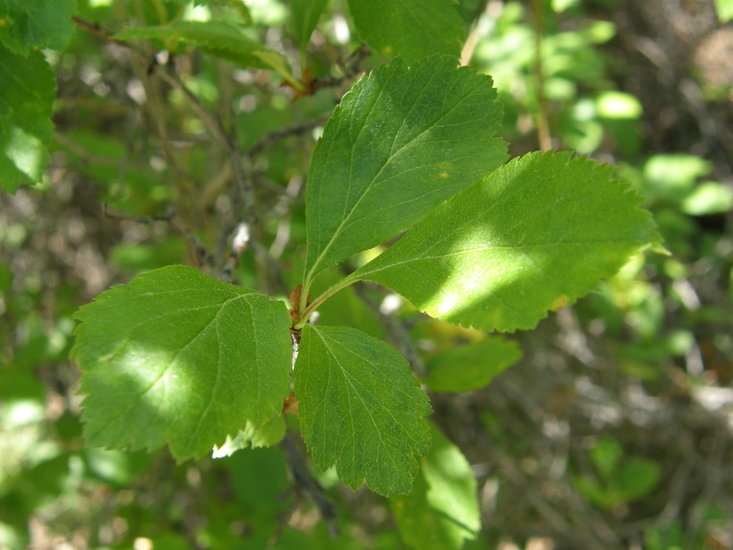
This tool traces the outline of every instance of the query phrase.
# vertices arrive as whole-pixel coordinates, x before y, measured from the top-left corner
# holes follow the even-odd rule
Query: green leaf
[[[372,48],[389,57],[401,56],[411,61],[436,53],[452,55],[456,62],[466,36],[466,29],[460,15],[450,0],[349,0],[349,7],[358,33]]]
[[[602,486],[596,478],[586,474],[582,474],[574,477],[574,481],[579,492],[592,503],[602,508],[611,509],[616,503],[613,496],[609,494],[607,490]]]
[[[476,480],[470,465],[459,449],[454,445],[436,428],[431,423],[432,445],[430,451],[423,460],[412,491],[407,495],[393,495],[390,499],[390,505],[403,540],[409,545],[417,549],[438,548],[448,550],[462,548],[464,541],[474,539],[481,526]]]
[[[307,189],[307,237],[306,288],[317,273],[357,252],[379,244],[412,225],[443,200],[474,183],[501,164],[506,158],[504,141],[494,136],[500,125],[501,111],[491,79],[467,68],[457,69],[455,61],[449,57],[439,56],[422,60],[409,68],[400,59],[378,68],[357,83],[335,111],[314,151]]]
[[[718,17],[721,22],[726,22],[733,19],[733,0],[715,0],[715,4],[716,10]]]
[[[31,49],[49,48],[59,50],[64,50],[73,31],[73,25],[71,17],[76,11],[75,0],[4,0],[0,5],[0,42],[15,53],[26,57]]]
[[[55,92],[55,82],[53,73],[41,53],[31,51],[26,58],[13,53],[9,50],[0,46],[0,127],[0,189],[13,193],[20,185],[39,182],[48,160],[47,145],[53,134],[53,125],[51,121],[52,108]]]
[[[479,389],[485,386],[494,378],[521,359],[522,353],[517,343],[498,336],[489,336],[483,340],[467,345],[450,348],[435,355],[428,360],[426,364],[429,374],[425,382],[431,390],[442,392],[463,392]]]
[[[610,435],[606,435],[594,446],[590,453],[590,457],[595,467],[604,479],[608,479],[617,468],[623,456],[623,449],[617,439]]]
[[[343,327],[316,327],[307,324],[303,330],[295,374],[295,390],[299,405],[300,428],[307,446],[319,468],[324,470],[335,464],[340,479],[349,487],[358,488],[365,480],[370,489],[383,495],[409,492],[418,464],[418,458],[428,451],[430,440],[428,425],[423,417],[431,412],[427,397],[420,389],[405,359],[385,343],[355,329]]]
[[[290,4],[292,16],[294,33],[299,45],[302,50],[308,42],[315,28],[328,0],[291,0]]]
[[[654,155],[647,160],[643,168],[644,182],[644,194],[653,199],[664,199],[677,202],[683,199],[693,189],[697,179],[711,172],[712,168],[712,163],[698,156],[678,153]]]
[[[733,208],[733,189],[729,186],[724,185],[716,182],[709,181],[698,184],[683,200],[680,205],[681,210],[687,214],[697,216],[701,216],[727,212]]]
[[[170,25],[128,28],[113,37],[120,40],[139,39],[158,39],[164,41],[179,42],[196,47],[203,52],[213,56],[232,61],[243,67],[255,67],[272,69],[286,80],[297,87],[302,86],[294,77],[286,60],[281,54],[268,48],[244,34],[241,27],[237,25],[218,21],[178,21]]]
[[[510,162],[479,183],[442,204],[392,247],[350,276],[351,280],[367,279],[381,283],[402,294],[420,309],[435,317],[463,325],[502,331],[531,328],[552,309],[556,309],[593,290],[598,281],[613,274],[634,254],[658,238],[650,215],[639,207],[640,199],[615,177],[611,167],[565,153],[534,153]]]
[[[283,401],[288,395],[291,364],[291,341],[288,329],[290,322],[285,305],[256,292],[219,282],[190,267],[170,266],[149,272],[99,295],[96,301],[81,308],[75,316],[82,322],[76,330],[76,343],[71,352],[82,370],[81,392],[87,395],[83,403],[84,435],[89,444],[111,448],[155,449],[168,443],[175,458],[179,461],[208,454],[214,445],[222,445],[228,435],[235,435],[250,423],[258,427],[281,411]]]
[[[661,468],[659,464],[653,460],[642,458],[633,458],[609,480],[609,492],[614,495],[618,503],[635,501],[651,493],[656,487],[661,476]]]

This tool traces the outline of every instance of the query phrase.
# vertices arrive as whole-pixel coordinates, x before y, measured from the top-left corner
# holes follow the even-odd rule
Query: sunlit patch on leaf
[[[87,395],[83,403],[84,436],[89,444],[111,448],[142,448],[153,450],[167,443],[177,460],[203,456],[248,425],[259,426],[281,412],[283,400],[288,396],[291,359],[290,321],[283,303],[256,292],[219,282],[192,268],[181,266],[169,266],[141,275],[126,285],[117,286],[99,295],[96,301],[81,308],[75,316],[82,322],[76,331],[76,343],[72,352],[82,371],[81,392]]]

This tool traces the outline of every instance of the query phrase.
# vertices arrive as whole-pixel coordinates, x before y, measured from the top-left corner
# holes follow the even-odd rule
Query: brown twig
[[[115,44],[129,50],[138,55],[141,53],[134,49],[131,45],[124,41],[113,38],[114,33],[102,27],[98,24],[89,22],[76,16],[72,16],[72,20],[77,27],[108,42]]]

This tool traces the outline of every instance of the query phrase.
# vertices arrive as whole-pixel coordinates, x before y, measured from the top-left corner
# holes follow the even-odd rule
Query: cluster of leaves
[[[639,199],[614,178],[612,169],[564,153],[531,154],[503,166],[505,144],[496,136],[501,114],[490,79],[466,68],[456,69],[458,41],[449,28],[442,33],[447,42],[432,41],[433,49],[454,54],[426,57],[425,36],[397,33],[392,25],[406,16],[394,2],[395,15],[353,2],[352,12],[363,38],[388,55],[405,54],[362,78],[343,99],[326,126],[312,158],[306,197],[306,256],[302,288],[292,303],[291,318],[300,346],[293,375],[300,429],[316,464],[323,470],[334,464],[343,483],[356,489],[364,482],[379,494],[408,493],[420,458],[430,449],[428,426],[422,418],[431,411],[406,361],[384,344],[353,328],[308,325],[313,310],[341,288],[360,280],[372,280],[394,289],[431,316],[464,325],[503,331],[531,328],[550,310],[573,302],[657,238],[650,216],[639,208]],[[201,456],[250,425],[254,430],[276,420],[290,390],[291,346],[285,305],[257,292],[230,287],[187,267],[171,267],[153,271],[103,294],[79,312],[80,325],[73,354],[85,373],[82,383],[86,439],[93,445],[154,449],[167,443],[178,460]],[[181,24],[127,30],[117,38],[157,38],[197,45],[205,52],[247,64],[269,58],[246,40],[234,40],[234,29],[217,22]],[[309,292],[319,272],[410,229],[406,237],[308,303]],[[438,14],[427,11],[425,22],[436,22]]]
[[[299,429],[317,467],[355,489],[365,483],[375,492],[391,496],[389,503],[404,542],[416,548],[458,548],[480,530],[476,483],[468,462],[432,423],[426,422],[430,407],[419,381],[433,392],[477,390],[522,356],[514,341],[483,334],[476,342],[447,349],[427,360],[427,373],[418,381],[408,362],[383,341],[382,329],[353,321],[353,286],[363,281],[376,282],[402,295],[418,311],[463,327],[508,332],[531,328],[550,311],[574,302],[659,238],[639,198],[617,179],[611,168],[566,153],[531,153],[506,163],[506,146],[497,136],[502,131],[502,112],[490,79],[471,68],[456,68],[471,9],[446,2],[348,1],[349,16],[359,37],[378,54],[370,62],[378,66],[356,83],[334,111],[310,159],[303,227],[295,216],[293,233],[307,249],[292,247],[288,283],[302,286],[290,304],[278,293],[266,294],[215,280],[192,267],[165,266],[101,294],[82,308],[74,355],[83,372],[84,437],[90,445],[151,451],[167,444],[176,459],[233,455],[220,460],[235,481],[236,498],[254,518],[282,513],[289,503],[266,506],[287,483],[281,456],[272,449],[234,451],[278,444],[287,429]],[[147,18],[152,24],[120,28],[110,39],[127,45],[150,44],[180,56],[204,54],[204,73],[219,60],[268,71],[304,97],[289,111],[277,106],[282,96],[241,115],[233,124],[241,130],[240,151],[254,144],[257,134],[295,121],[292,113],[310,117],[330,108],[332,97],[312,95],[310,41],[328,2],[291,1],[288,25],[300,54],[301,70],[292,70],[292,58],[265,44],[250,25],[258,15],[241,6],[210,6],[209,17],[199,20],[180,2],[161,2],[169,17]],[[571,36],[561,34],[546,42],[549,100],[568,104],[560,109],[559,133],[572,148],[591,153],[599,146],[604,131],[637,153],[639,105],[602,83],[591,98],[577,96],[568,83],[590,86],[604,70],[590,47],[611,37],[602,23]],[[44,86],[25,68],[48,63],[32,48],[63,46],[20,23],[28,9],[11,2],[7,19],[17,25],[1,36],[16,85],[2,90],[11,114],[4,118],[0,185],[12,192],[18,185],[39,180],[45,160],[37,155],[51,135],[52,72],[46,68]],[[106,198],[121,210],[140,215],[160,213],[173,200],[181,204],[184,188],[173,189],[162,181],[176,174],[168,165],[164,171],[137,164],[125,167],[125,177],[116,163],[84,162],[91,150],[95,158],[116,159],[128,154],[122,142],[97,132],[71,131],[63,152],[80,165],[80,171],[104,184]],[[516,129],[520,112],[537,109],[532,91],[515,96],[508,74],[518,80],[531,73],[531,33],[520,25],[519,3],[507,3],[496,32],[478,45],[476,67],[499,76],[499,97],[509,107],[504,129],[512,124]],[[621,458],[621,451],[604,440],[590,456],[597,468],[597,477],[576,479],[579,491],[602,509],[645,497],[655,486],[648,480],[659,475],[653,462]],[[667,241],[683,247],[690,232],[688,217],[718,212],[728,202],[726,189],[713,181],[705,194],[694,181],[706,175],[704,168],[680,183],[680,193],[650,193],[654,162],[626,172],[652,205],[666,207],[674,223],[661,226]],[[122,487],[150,463],[144,453],[84,450],[83,463],[96,477]],[[157,264],[178,263],[182,257],[179,239],[145,250],[140,246],[116,246],[111,261],[134,272]],[[591,312],[639,284],[640,257],[586,306]],[[213,72],[185,82],[202,106],[214,107]],[[275,157],[266,169],[269,177],[279,182],[289,177],[287,165],[308,157],[297,152]],[[61,29],[74,7],[58,17],[61,3],[48,8],[43,17],[56,18],[43,32]],[[207,164],[215,164],[199,152],[190,152],[188,169],[205,178]],[[247,257],[239,271],[242,284],[254,288],[257,283]],[[47,91],[42,100],[18,102],[24,86]],[[298,401],[298,417],[283,414],[283,403],[293,390]],[[209,545],[227,547],[212,518]],[[283,549],[303,543],[290,530],[280,540]],[[267,488],[254,472],[266,468],[274,480]],[[265,545],[269,534],[257,531],[251,543]],[[662,353],[679,353],[680,346],[670,339]],[[670,239],[683,219],[688,233]],[[512,31],[524,32],[524,43],[510,41]],[[605,452],[616,457],[611,468],[600,457]],[[294,365],[292,333],[300,336]],[[499,56],[500,51],[524,55],[524,60]],[[659,324],[650,323],[641,334],[652,335]],[[573,57],[582,63],[568,67],[560,62]],[[316,308],[322,314],[316,325],[309,322]],[[644,462],[641,484],[634,468]],[[644,295],[636,315],[650,303]],[[505,75],[499,59],[509,59]],[[270,496],[253,502],[252,493]]]
[[[0,10],[0,80],[4,83],[0,92],[0,176],[0,189],[12,192],[22,185],[39,181],[48,160],[48,146],[53,134],[51,115],[55,88],[53,71],[39,50],[43,48],[63,49],[68,42],[73,29],[71,17],[76,7],[73,0],[48,3],[25,2],[21,0],[5,1]]]

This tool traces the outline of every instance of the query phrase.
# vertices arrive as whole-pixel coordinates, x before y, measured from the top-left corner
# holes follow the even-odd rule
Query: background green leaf
[[[248,421],[257,427],[279,413],[288,391],[291,359],[291,343],[288,330],[289,320],[284,304],[256,292],[219,282],[191,267],[170,266],[141,275],[126,285],[115,287],[99,295],[95,302],[82,307],[75,316],[83,322],[76,330],[76,344],[72,351],[83,372],[81,391],[87,395],[83,403],[84,434],[88,444],[113,448],[124,447],[154,449],[168,443],[177,460],[202,456],[246,427]]]
[[[334,464],[340,479],[349,487],[358,488],[365,480],[370,489],[381,494],[404,493],[409,492],[418,464],[418,458],[426,453],[430,444],[428,425],[423,417],[431,412],[427,397],[420,389],[406,360],[384,342],[373,338],[355,329],[343,327],[316,327],[307,324],[303,330],[295,374],[295,389],[299,404],[300,429],[317,466],[323,471]]]
[[[522,353],[517,343],[499,336],[488,336],[483,340],[474,343],[447,349],[429,358],[426,364],[428,375],[424,382],[432,391],[453,392],[459,392],[475,390],[484,387],[494,378],[521,359]]]
[[[715,0],[715,5],[718,17],[721,22],[726,22],[733,19],[733,0]]]
[[[453,55],[456,62],[467,32],[460,15],[450,0],[349,0],[349,7],[358,33],[372,48],[389,57],[401,56],[410,61],[437,53]]]
[[[292,16],[293,28],[294,33],[299,45],[302,49],[306,46],[328,1],[329,0],[291,0],[290,4]]]
[[[617,180],[611,167],[565,153],[534,153],[512,161],[481,182],[442,204],[403,238],[377,258],[354,273],[350,278],[373,280],[394,289],[431,316],[459,324],[492,330],[508,331],[531,328],[552,309],[556,309],[591,291],[601,278],[611,276],[635,253],[658,239],[650,215],[639,208],[640,199]]]
[[[114,36],[118,39],[122,40],[135,39],[157,39],[175,44],[179,42],[196,47],[204,53],[234,62],[243,67],[255,67],[272,69],[288,81],[296,82],[286,60],[281,54],[270,49],[245,35],[240,26],[220,21],[180,21],[164,26],[134,27],[126,29]]]
[[[48,159],[46,146],[53,134],[53,126],[51,116],[55,90],[54,76],[42,54],[38,52],[30,52],[26,58],[0,46],[0,129],[0,189],[13,193],[20,185],[39,182]]]
[[[15,53],[26,56],[32,48],[48,48],[60,50],[65,48],[73,31],[73,24],[71,18],[75,11],[76,7],[74,0],[5,0],[0,5],[0,42]]]
[[[408,68],[403,61],[397,60],[375,70],[356,84],[335,111],[314,151],[307,187],[306,210],[308,248],[305,287],[319,271],[361,250],[380,244],[417,221],[437,204],[480,179],[501,164],[506,158],[504,141],[495,136],[500,124],[501,111],[491,79],[466,68],[456,69],[456,61],[444,55],[425,59]]]
[[[416,549],[430,549],[461,550],[464,541],[474,539],[481,526],[476,480],[471,466],[458,447],[454,445],[436,428],[431,423],[432,445],[427,456],[423,458],[420,471],[416,478],[413,490],[407,495],[395,495],[390,498],[390,504],[401,535],[405,542]]]

